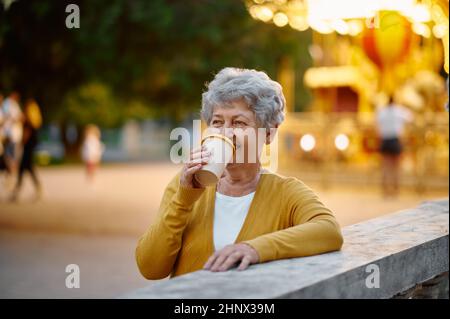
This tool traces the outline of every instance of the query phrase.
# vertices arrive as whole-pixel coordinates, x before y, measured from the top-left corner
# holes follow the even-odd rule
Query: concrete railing
[[[260,298],[264,299],[273,298],[391,298],[414,297],[414,291],[421,291],[420,297],[448,297],[449,248],[448,243],[449,215],[449,200],[445,199],[425,202],[417,207],[345,227],[343,231],[345,242],[341,251],[309,257],[280,260],[251,266],[245,271],[232,270],[225,272],[198,271],[171,279],[152,283],[147,287],[125,294],[121,298],[175,298],[179,299],[212,298]],[[427,288],[434,287],[434,292],[423,292]]]

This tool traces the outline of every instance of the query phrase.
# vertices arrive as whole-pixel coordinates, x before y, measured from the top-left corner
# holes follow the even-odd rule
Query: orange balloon
[[[369,58],[381,69],[386,68],[403,60],[410,50],[412,39],[412,27],[410,22],[402,15],[395,11],[380,11],[377,17],[370,26],[366,26],[362,36],[362,47]]]

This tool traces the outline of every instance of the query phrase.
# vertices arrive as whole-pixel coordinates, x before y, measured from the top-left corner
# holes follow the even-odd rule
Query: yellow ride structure
[[[302,32],[310,30],[313,39],[308,50],[314,64],[304,73],[303,84],[311,90],[313,97],[312,103],[307,106],[308,112],[294,112],[295,78],[291,63],[287,58],[282,60],[279,69],[279,80],[283,86],[289,112],[284,127],[280,132],[281,162],[282,168],[295,170],[301,163],[302,167],[311,167],[311,171],[319,171],[324,185],[340,178],[351,180],[350,176],[359,176],[362,181],[378,180],[377,169],[380,159],[377,153],[378,141],[374,121],[376,109],[386,104],[389,96],[393,96],[395,101],[411,109],[416,114],[414,123],[407,128],[404,136],[405,150],[402,171],[404,184],[411,184],[421,191],[427,187],[448,187],[448,115],[444,107],[448,100],[445,81],[449,72],[449,0],[443,0],[290,0],[247,0],[246,4],[250,15],[255,19],[281,27],[289,27]]]

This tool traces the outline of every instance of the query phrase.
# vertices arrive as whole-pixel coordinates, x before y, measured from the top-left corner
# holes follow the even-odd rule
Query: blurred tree
[[[115,126],[119,121],[119,106],[114,99],[109,87],[99,83],[88,83],[81,86],[76,90],[71,90],[67,95],[63,102],[62,107],[66,116],[66,119],[78,124],[85,125],[91,123],[95,119],[95,123],[103,127],[110,127]]]
[[[103,0],[89,1],[17,0],[6,10],[0,7],[0,92],[16,89],[28,96],[34,96],[42,107],[46,121],[71,121],[81,125],[91,121],[108,127],[120,125],[125,119],[131,117],[164,116],[178,123],[188,114],[198,110],[204,84],[212,79],[214,73],[227,66],[263,69],[272,77],[276,78],[278,62],[283,55],[291,56],[295,64],[298,80],[302,80],[303,72],[311,63],[307,48],[311,41],[309,31],[299,32],[286,27],[280,28],[253,20],[241,0],[151,0]],[[65,6],[71,2],[80,6],[80,29],[65,28]],[[303,86],[297,86],[296,110],[308,103],[308,96]]]

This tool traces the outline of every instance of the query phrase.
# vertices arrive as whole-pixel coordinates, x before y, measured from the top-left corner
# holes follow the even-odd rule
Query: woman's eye
[[[235,121],[234,124],[240,126],[244,126],[247,124],[245,122],[239,121]]]
[[[214,121],[213,119],[212,124],[215,125],[221,124],[221,121],[215,120]]]

